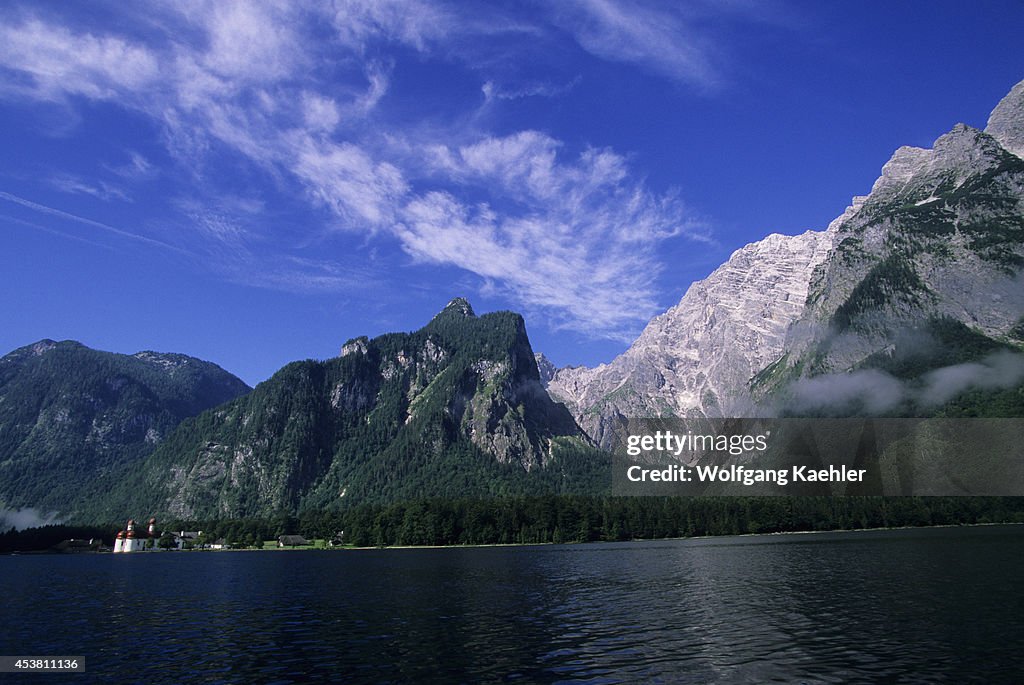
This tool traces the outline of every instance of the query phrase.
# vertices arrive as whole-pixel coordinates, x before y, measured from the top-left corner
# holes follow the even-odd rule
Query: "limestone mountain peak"
[[[970,339],[986,349],[1006,343],[1024,323],[1024,292],[1020,287],[1024,253],[1024,163],[1024,85],[1021,81],[996,107],[985,131],[959,123],[937,139],[931,149],[903,146],[891,156],[868,195],[859,197],[823,231],[794,236],[773,235],[739,249],[707,278],[692,285],[678,304],[652,320],[631,347],[613,361],[594,368],[564,368],[543,376],[550,394],[566,404],[592,439],[605,446],[626,417],[693,416],[742,416],[758,410],[757,401],[799,377],[850,371],[877,363],[896,347],[904,330],[936,331],[938,346],[948,351],[955,340]],[[945,356],[954,363],[974,359],[966,354]]]
[[[1024,157],[1024,79],[1015,85],[993,110],[988,120],[985,132],[994,137],[1007,150],[1020,157]]]
[[[441,313],[455,312],[460,314],[465,317],[476,317],[475,313],[471,305],[467,299],[462,297],[455,297],[444,308]]]

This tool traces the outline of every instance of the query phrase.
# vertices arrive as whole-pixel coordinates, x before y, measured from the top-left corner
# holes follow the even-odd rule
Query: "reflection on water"
[[[72,682],[407,682],[411,681],[514,682],[1018,682],[1024,670],[1024,615],[1020,591],[1024,573],[1024,526],[981,527],[562,546],[419,550],[316,551],[0,557],[0,571],[10,601],[1,610],[0,654],[84,654],[89,671]],[[54,676],[39,676],[37,681],[55,683]]]

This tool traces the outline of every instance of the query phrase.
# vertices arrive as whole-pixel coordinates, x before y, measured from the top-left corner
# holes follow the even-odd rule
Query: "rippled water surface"
[[[688,682],[1024,682],[1024,525],[559,546],[400,550],[291,551],[0,557],[0,581],[9,600],[0,610],[0,654],[84,654],[87,674],[37,677],[38,682],[170,683],[187,682]],[[24,676],[6,676],[13,682],[29,682]]]

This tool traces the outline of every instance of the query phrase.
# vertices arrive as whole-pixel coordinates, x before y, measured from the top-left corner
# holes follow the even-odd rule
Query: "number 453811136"
[[[25,672],[33,671],[38,672],[54,671],[65,672],[81,672],[85,670],[84,658],[79,656],[0,656],[0,673]]]

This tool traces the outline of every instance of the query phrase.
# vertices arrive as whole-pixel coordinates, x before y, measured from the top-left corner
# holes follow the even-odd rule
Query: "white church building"
[[[116,536],[113,549],[113,553],[123,553],[152,550],[156,549],[157,536],[155,527],[156,523],[155,518],[151,518],[146,533],[140,533],[135,530],[135,519],[129,519],[125,530],[120,531]]]

